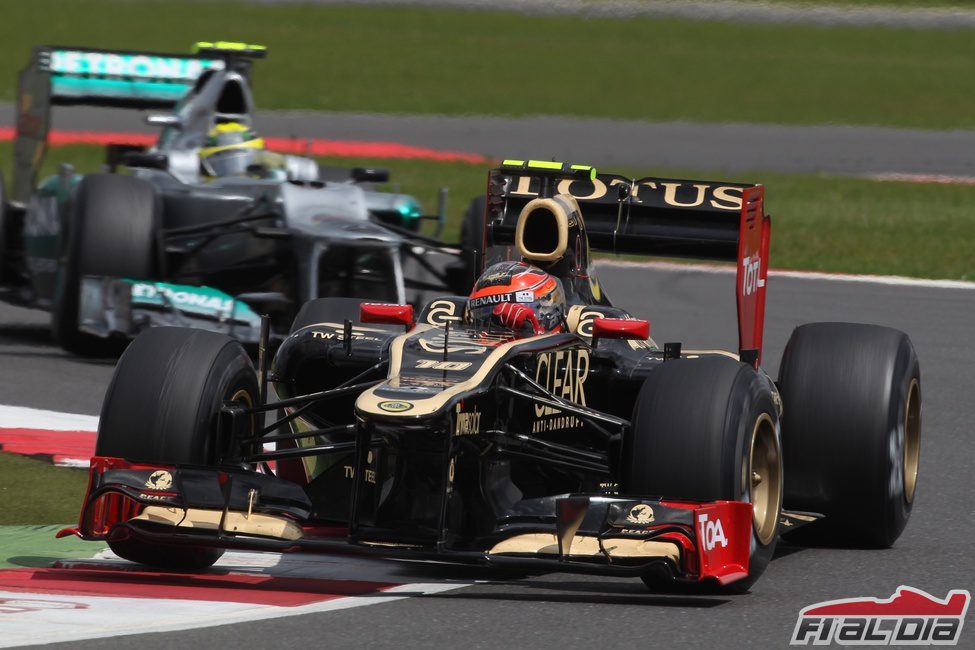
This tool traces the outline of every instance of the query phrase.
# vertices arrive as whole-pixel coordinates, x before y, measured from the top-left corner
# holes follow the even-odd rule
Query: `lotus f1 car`
[[[590,167],[510,160],[489,173],[485,237],[492,255],[522,260],[561,281],[568,307],[565,319],[551,331],[529,334],[473,322],[468,296],[444,296],[425,304],[415,321],[412,306],[324,298],[306,304],[269,367],[262,356],[256,371],[236,341],[210,332],[163,327],[142,333],[122,356],[105,399],[80,526],[62,532],[108,543],[123,558],[161,567],[203,569],[228,548],[346,553],[643,578],[652,587],[677,581],[746,589],[763,572],[781,535],[813,534],[838,544],[891,545],[906,525],[915,494],[920,434],[919,364],[906,334],[878,326],[826,323],[797,327],[789,341],[777,382],[760,369],[770,227],[761,186],[596,174]],[[740,347],[736,351],[691,350],[676,341],[659,346],[649,337],[649,325],[612,306],[591,264],[590,249],[736,261]],[[496,282],[488,271],[477,286]],[[266,427],[262,415],[276,414]]]
[[[259,312],[272,314],[272,333],[284,337],[301,303],[325,296],[355,296],[395,302],[416,301],[423,291],[465,291],[473,262],[464,263],[458,250],[419,233],[421,220],[440,217],[424,216],[414,197],[372,190],[373,183],[389,180],[385,170],[346,169],[344,179],[321,181],[315,160],[262,151],[246,173],[213,177],[203,167],[200,154],[214,130],[231,124],[250,133],[254,106],[248,76],[253,59],[266,53],[260,46],[206,42],[194,56],[39,46],[20,78],[12,199],[6,202],[0,181],[0,281],[6,301],[51,310],[54,336],[67,348],[81,351],[92,337],[131,336],[151,325],[181,325],[207,328],[256,344],[259,334]],[[77,174],[70,166],[35,184],[46,147],[52,105],[83,105],[168,109],[174,112],[147,117],[163,130],[151,150],[127,145],[108,145],[108,170],[124,163],[130,173]]]

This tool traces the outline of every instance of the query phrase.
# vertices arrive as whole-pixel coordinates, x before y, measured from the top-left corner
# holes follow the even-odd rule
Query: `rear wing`
[[[516,224],[522,208],[535,197],[569,193],[579,203],[590,249],[595,251],[737,262],[736,290],[739,328],[739,350],[743,361],[757,366],[761,359],[770,228],[770,217],[764,213],[764,189],[763,185],[649,177],[635,179],[613,174],[599,174],[591,167],[541,161],[507,161],[489,172],[486,245],[514,245]]]
[[[194,55],[42,45],[34,47],[30,62],[19,74],[16,131],[11,195],[14,201],[25,204],[28,200],[45,153],[53,105],[111,106],[138,109],[173,108],[206,70],[232,68],[246,75],[252,59],[264,56],[263,46],[218,42],[196,44]]]

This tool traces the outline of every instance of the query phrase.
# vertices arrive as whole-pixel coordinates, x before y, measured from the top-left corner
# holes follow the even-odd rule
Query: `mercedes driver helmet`
[[[205,146],[199,150],[201,165],[204,175],[211,177],[242,176],[247,175],[248,167],[256,162],[258,152],[264,150],[264,141],[251,128],[236,122],[228,122],[215,125],[208,133]]]

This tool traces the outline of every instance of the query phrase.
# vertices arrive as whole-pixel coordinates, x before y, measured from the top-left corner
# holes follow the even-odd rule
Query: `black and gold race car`
[[[777,382],[760,369],[770,224],[761,186],[598,174],[590,167],[531,161],[507,161],[489,173],[484,235],[489,265],[470,296],[444,296],[425,304],[414,320],[413,307],[330,298],[307,302],[271,363],[262,356],[256,371],[238,342],[212,332],[160,327],[141,334],[122,356],[104,403],[89,487],[78,528],[62,531],[105,541],[123,558],[161,567],[203,569],[228,548],[346,553],[643,578],[647,583],[706,582],[744,590],[763,572],[782,533],[796,531],[846,545],[888,546],[898,538],[910,515],[917,477],[921,403],[917,357],[906,334],[879,326],[821,323],[798,327],[789,341]],[[734,352],[692,350],[677,342],[657,346],[646,323],[613,306],[591,265],[590,249],[736,261],[740,348]],[[535,288],[507,288],[523,266],[542,279],[530,287],[555,286],[564,310],[547,327],[531,313],[541,300]]]

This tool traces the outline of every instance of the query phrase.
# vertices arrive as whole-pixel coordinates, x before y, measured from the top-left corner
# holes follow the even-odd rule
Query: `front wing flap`
[[[556,501],[556,523],[560,557],[571,558],[575,540],[595,534],[601,550],[611,562],[615,559],[612,544],[626,549],[625,541],[640,541],[645,545],[665,542],[673,546],[678,558],[677,577],[692,578],[697,580],[714,579],[724,584],[746,577],[748,573],[752,525],[752,507],[749,503],[735,501],[685,502],[627,497],[594,497],[583,495],[561,498]],[[624,552],[616,561],[638,564],[642,550],[648,556],[661,552],[658,547],[638,548],[628,556]]]

